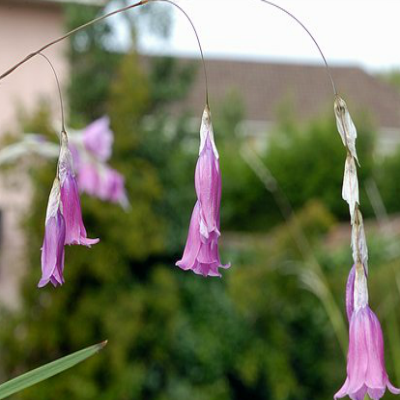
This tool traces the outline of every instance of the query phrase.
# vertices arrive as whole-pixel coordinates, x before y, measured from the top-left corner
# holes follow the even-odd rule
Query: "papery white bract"
[[[204,111],[202,116],[202,120],[200,130],[200,136],[199,157],[204,149],[206,145],[208,139],[210,144],[216,160],[220,159],[219,158],[219,154],[215,143],[213,127],[211,119],[211,114],[210,110],[207,105]]]
[[[343,143],[345,147],[349,150],[351,154],[358,163],[358,159],[356,149],[357,130],[353,122],[345,102],[340,96],[336,96],[334,104],[334,112],[335,112],[337,128],[341,137]]]
[[[351,155],[348,155],[346,159],[342,191],[342,198],[348,203],[351,217],[351,220],[354,221],[354,219],[356,208],[356,204],[359,204],[359,189],[357,173],[356,167],[354,159]]]

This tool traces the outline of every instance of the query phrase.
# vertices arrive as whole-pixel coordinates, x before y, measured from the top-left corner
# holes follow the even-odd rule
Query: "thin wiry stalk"
[[[196,38],[199,48],[201,56],[205,82],[205,83],[206,105],[209,106],[208,83],[208,80],[206,66],[203,50],[201,44],[198,33],[195,27],[193,22],[189,16],[183,8],[182,8],[177,4],[170,0],[147,0],[150,2],[165,2],[170,4],[177,8],[180,12],[182,12],[189,22],[195,34]]]
[[[332,86],[333,92],[336,97],[337,94],[336,87],[333,79],[329,65],[326,58],[323,53],[321,48],[318,43],[314,37],[305,25],[293,14],[284,8],[268,0],[259,0],[264,3],[276,8],[283,12],[289,16],[294,20],[305,30],[316,46],[322,58],[326,68]]]
[[[195,34],[201,56],[205,80],[205,89],[206,105],[209,105],[208,82],[207,73],[203,50],[201,44],[198,33],[192,20],[182,7],[170,0],[143,0],[132,5],[126,6],[101,16],[90,21],[70,31],[64,35],[42,46],[42,47],[26,56],[26,57],[7,70],[7,71],[0,75],[0,81],[12,73],[31,59],[38,55],[44,56],[42,52],[56,44],[87,28],[88,27],[104,20],[110,17],[124,12],[142,5],[152,2],[163,2],[168,3],[177,8],[188,20]]]
[[[325,275],[321,266],[315,256],[311,246],[288,199],[269,170],[259,158],[257,154],[247,146],[241,149],[241,155],[244,160],[249,166],[264,185],[267,190],[273,195],[276,202],[295,242],[304,260],[311,260],[312,271],[302,271],[300,277],[307,286],[311,286],[315,295],[319,298],[326,311],[336,335],[337,339],[345,357],[347,349],[347,330],[341,313],[327,282]],[[311,285],[308,284],[312,281]]]
[[[52,63],[49,58],[45,55],[41,53],[37,53],[39,55],[45,59],[51,68],[54,74],[57,85],[60,103],[61,113],[61,132],[66,132],[65,127],[65,121],[64,106],[61,88],[57,73]]]

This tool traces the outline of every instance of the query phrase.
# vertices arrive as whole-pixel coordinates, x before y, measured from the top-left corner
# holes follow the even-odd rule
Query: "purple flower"
[[[104,165],[97,165],[89,163],[84,163],[81,167],[78,174],[78,184],[80,191],[99,198],[102,200],[106,200],[115,203],[119,203],[125,208],[129,207],[129,202],[125,188],[125,181],[123,176],[115,170]]]
[[[81,165],[78,174],[78,186],[81,192],[85,192],[91,196],[98,196],[98,190],[100,178],[98,172],[94,164],[89,163],[85,163]]]
[[[68,141],[67,136],[63,131],[62,136],[62,141],[59,162],[59,174],[61,189],[61,201],[63,208],[63,213],[65,220],[66,231],[65,244],[71,245],[72,244],[84,245],[89,247],[94,244],[98,243],[100,239],[91,239],[87,238],[86,230],[83,223],[78,187],[75,178],[72,165],[72,156],[68,146]]]
[[[73,163],[75,168],[77,184],[80,192],[84,192],[91,196],[104,200],[120,204],[123,208],[129,208],[129,202],[125,188],[125,180],[123,176],[115,170],[109,167],[106,162],[110,157],[112,153],[113,133],[109,127],[109,117],[104,117],[88,125],[81,136],[75,136],[75,144],[69,144],[69,149],[72,155]]]
[[[111,168],[106,167],[101,171],[100,180],[100,184],[98,190],[98,195],[101,199],[110,201],[116,203],[120,203],[124,208],[128,207],[129,203],[126,193],[125,188],[125,181],[123,176],[115,170]]]
[[[200,214],[201,210],[199,201],[197,201],[192,214],[187,241],[182,259],[175,264],[184,270],[191,270],[195,273],[205,276],[215,276],[222,277],[218,269],[219,268],[229,268],[231,265],[222,265],[220,260],[218,248],[218,237],[214,236],[211,240],[203,240],[200,231]]]
[[[57,177],[53,184],[49,199],[46,216],[45,231],[41,257],[42,277],[38,285],[40,288],[45,286],[50,282],[56,287],[64,283],[63,273],[64,265],[64,246],[66,234],[65,222],[62,212],[62,207],[60,199],[60,183]]]
[[[68,145],[68,147],[70,151],[72,156],[72,160],[74,171],[74,172],[77,176],[79,171],[80,171],[82,163],[82,158],[81,156],[79,147],[77,147],[72,141],[72,144],[69,140]]]
[[[110,119],[106,116],[93,122],[84,129],[83,136],[83,141],[85,146],[87,150],[97,157],[100,161],[107,161],[110,157],[112,153],[113,133],[110,129]]]
[[[384,344],[382,330],[378,319],[368,305],[368,296],[366,276],[363,266],[358,266],[358,269],[353,267],[349,275],[347,291],[347,310],[350,320],[349,346],[347,362],[347,379],[342,387],[334,397],[336,399],[341,398],[347,395],[354,400],[363,400],[367,392],[371,399],[376,400],[380,399],[384,394],[387,387],[394,394],[400,394],[400,389],[395,388],[390,382],[385,368],[384,357]],[[353,303],[349,301],[351,291],[354,295]]]
[[[219,210],[221,198],[221,175],[219,167],[218,154],[212,145],[213,139],[209,133],[201,145],[199,158],[196,166],[195,177],[195,185],[198,201],[200,205],[200,232],[204,240],[208,240],[211,236],[220,237],[219,227],[220,221],[219,214]]]
[[[182,259],[175,264],[184,270],[191,270],[197,274],[205,276],[221,276],[218,268],[229,268],[231,265],[222,265],[220,259],[218,246],[218,242],[220,234],[220,212],[221,190],[221,174],[219,166],[219,155],[215,145],[210,112],[207,106],[203,115],[200,136],[200,144],[199,157],[196,168],[195,177],[195,184],[197,199],[191,218],[187,241]]]

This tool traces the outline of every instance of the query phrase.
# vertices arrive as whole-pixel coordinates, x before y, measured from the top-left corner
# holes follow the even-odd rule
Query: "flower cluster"
[[[400,394],[400,389],[395,388],[390,382],[386,370],[384,360],[384,344],[382,330],[378,319],[371,309],[368,304],[368,251],[362,215],[359,206],[359,190],[356,163],[358,164],[356,149],[357,132],[344,100],[336,95],[334,108],[338,130],[347,152],[342,193],[342,197],[349,205],[352,232],[351,239],[352,252],[354,264],[350,271],[346,288],[346,309],[349,322],[349,347],[347,361],[347,377],[342,387],[335,395],[335,399],[341,398],[347,395],[354,400],[363,400],[367,392],[371,399],[378,400],[383,396],[387,387],[393,394]]]
[[[124,177],[118,172],[109,166],[107,162],[111,157],[114,138],[109,126],[110,122],[108,117],[104,117],[95,121],[85,128],[83,132],[75,135],[71,135],[72,144],[71,148],[74,160],[74,164],[79,190],[86,193],[91,196],[100,198],[102,200],[120,204],[123,208],[128,208],[129,204],[128,198],[126,194]]]
[[[63,271],[64,269],[64,246],[76,244],[81,245],[90,246],[99,242],[99,239],[91,239],[87,238],[87,234],[83,222],[78,188],[73,168],[72,155],[68,146],[68,138],[66,132],[61,132],[61,145],[58,163],[57,172],[49,198],[46,216],[44,242],[43,241],[41,262],[42,268],[42,277],[38,286],[42,287],[51,282],[55,287],[64,283]]]
[[[216,276],[221,277],[219,268],[229,268],[231,265],[222,265],[220,259],[218,246],[218,242],[220,235],[220,213],[221,191],[221,174],[219,164],[219,155],[214,140],[214,136],[209,107],[207,105],[203,114],[200,132],[200,143],[199,156],[195,173],[195,186],[197,197],[197,201],[193,209],[187,240],[182,259],[175,264],[184,270],[191,270],[195,273],[205,276]]]

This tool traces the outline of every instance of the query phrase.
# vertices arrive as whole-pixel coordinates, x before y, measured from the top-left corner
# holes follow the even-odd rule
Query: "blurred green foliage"
[[[400,185],[399,180],[395,177],[397,177],[400,170],[400,147],[398,147],[395,152],[391,154],[384,159],[377,172],[377,184],[381,194],[386,210],[390,213],[396,213],[400,212],[400,203],[398,200],[398,195],[400,192]]]
[[[344,158],[345,152],[339,136],[333,116],[330,115],[306,124],[299,124],[293,119],[285,120],[278,126],[270,139],[264,161],[295,209],[303,206],[308,199],[315,198],[323,202],[334,215],[343,220],[348,220],[348,207],[342,199],[338,190],[342,186],[344,170]],[[372,215],[372,210],[364,190],[365,181],[373,175],[375,140],[373,128],[361,124],[365,119],[361,117],[356,119],[358,132],[357,150],[361,164],[358,173],[363,214],[367,217]]]
[[[65,286],[56,290],[51,287],[36,289],[40,274],[40,252],[47,199],[56,167],[52,161],[30,171],[34,187],[34,200],[26,224],[29,269],[23,285],[21,310],[16,313],[2,312],[0,356],[4,379],[10,377],[97,341],[109,338],[109,346],[101,355],[74,370],[18,395],[17,399],[136,400],[236,400],[253,399],[294,400],[331,398],[345,378],[345,359],[331,324],[329,311],[315,294],[316,288],[305,285],[300,276],[311,270],[322,283],[344,314],[344,289],[351,258],[348,242],[336,253],[324,239],[339,219],[348,219],[348,209],[340,197],[345,152],[331,117],[315,121],[310,126],[299,125],[289,118],[283,119],[269,140],[265,154],[260,152],[261,159],[279,183],[298,215],[285,224],[272,196],[241,158],[242,138],[237,133],[245,112],[238,95],[233,93],[213,108],[217,144],[220,152],[223,178],[222,236],[221,245],[223,262],[232,261],[232,268],[224,273],[223,279],[205,279],[174,267],[175,261],[180,258],[195,197],[193,178],[199,139],[188,128],[188,114],[175,119],[172,129],[167,107],[174,101],[185,98],[197,69],[191,64],[183,66],[171,58],[139,59],[134,49],[124,55],[109,52],[105,47],[111,27],[100,23],[72,39],[70,53],[72,72],[69,90],[70,123],[79,127],[106,113],[110,115],[115,141],[112,165],[125,175],[131,208],[127,213],[119,207],[82,195],[84,221],[90,237],[100,236],[101,242],[90,249],[74,246],[66,248]],[[378,233],[371,241],[371,257],[382,266],[376,269],[371,295],[372,302],[387,329],[390,368],[400,381],[398,319],[392,311],[400,299],[396,286],[398,257],[390,241]],[[374,173],[372,159],[374,140],[371,128],[359,126],[358,154],[362,164],[360,175],[361,184]],[[390,184],[390,177],[395,176],[400,157],[395,155],[383,168],[382,192],[394,198],[396,187]],[[28,122],[29,129],[53,135],[47,114],[43,111]],[[71,27],[93,17],[95,10],[74,6],[68,13]],[[362,192],[362,202],[366,215],[372,215],[366,197]],[[298,229],[308,245],[304,248],[295,238]]]

